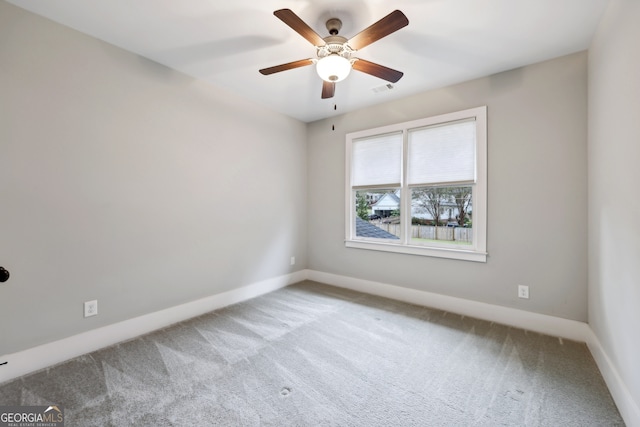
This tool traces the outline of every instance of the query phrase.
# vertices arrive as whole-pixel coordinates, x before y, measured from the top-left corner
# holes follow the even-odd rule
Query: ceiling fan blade
[[[408,25],[409,22],[407,17],[399,10],[396,10],[362,31],[348,41],[348,45],[355,50],[359,50],[380,39]]]
[[[398,71],[375,63],[361,59],[356,59],[352,66],[352,69],[369,74],[375,76],[393,83],[395,83],[403,76],[403,72]]]
[[[310,27],[290,9],[281,9],[275,11],[273,14],[315,46],[324,46],[326,41]]]
[[[328,82],[323,80],[322,94],[321,98],[324,99],[332,98],[334,96],[335,92],[335,82]]]
[[[260,69],[259,72],[264,75],[267,75],[284,71],[301,67],[311,65],[315,62],[311,59],[303,59],[305,60],[300,60],[271,67]]]

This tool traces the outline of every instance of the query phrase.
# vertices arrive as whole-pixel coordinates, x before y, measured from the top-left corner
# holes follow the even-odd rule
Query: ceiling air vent
[[[375,93],[379,93],[388,91],[394,89],[394,86],[390,83],[388,83],[384,85],[378,87],[372,88],[372,91]]]

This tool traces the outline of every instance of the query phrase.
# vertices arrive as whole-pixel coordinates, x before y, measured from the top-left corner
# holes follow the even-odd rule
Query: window
[[[346,247],[486,262],[487,151],[486,106],[463,111],[347,134],[346,141]]]

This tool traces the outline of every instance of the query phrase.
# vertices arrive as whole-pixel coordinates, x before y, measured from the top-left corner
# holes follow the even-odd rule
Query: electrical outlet
[[[521,298],[525,299],[529,299],[529,287],[525,285],[518,285],[518,297]]]
[[[295,258],[293,255],[290,259],[290,265],[293,265],[291,266],[295,265]]]
[[[84,302],[84,318],[94,316],[98,314],[98,301],[96,300],[91,300],[93,301],[88,301]]]

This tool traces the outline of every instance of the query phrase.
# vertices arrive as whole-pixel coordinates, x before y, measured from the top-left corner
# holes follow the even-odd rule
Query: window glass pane
[[[475,132],[476,126],[475,121],[462,121],[419,129],[409,131],[408,184],[435,184],[453,182],[475,181],[475,147],[476,137]]]
[[[358,186],[393,185],[399,185],[401,181],[402,153],[402,133],[395,133],[357,140],[353,142],[352,153],[352,186]]]
[[[400,190],[396,188],[392,189],[368,189],[354,191],[355,199],[355,225],[356,237],[370,239],[387,239],[391,241],[399,241],[401,228],[400,213]]]
[[[473,232],[472,225],[473,212],[472,205],[473,186],[462,186],[450,187],[419,187],[411,189],[412,222],[410,242],[414,245],[429,245],[435,243],[451,245],[472,245]]]

